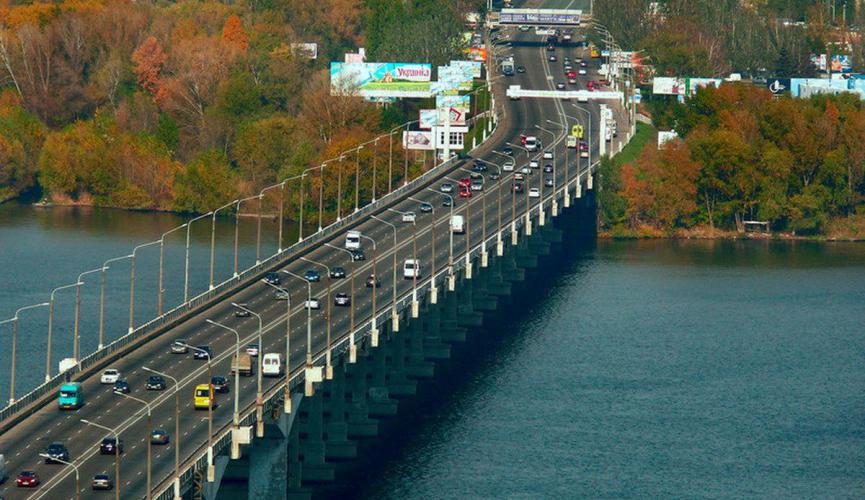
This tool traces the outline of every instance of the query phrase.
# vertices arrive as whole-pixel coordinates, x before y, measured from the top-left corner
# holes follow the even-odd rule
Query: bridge
[[[562,61],[550,62],[544,43],[535,34],[511,30],[512,46],[503,46],[526,70],[508,78],[489,78],[495,101],[492,133],[465,158],[451,159],[273,256],[85,357],[69,374],[87,393],[86,405],[75,411],[58,411],[55,394],[64,377],[58,375],[0,412],[0,453],[6,457],[10,478],[0,486],[3,499],[91,497],[90,481],[97,473],[112,477],[116,498],[213,498],[251,495],[307,497],[314,486],[335,480],[335,462],[358,459],[358,441],[376,437],[381,421],[396,414],[400,399],[413,396],[418,380],[435,376],[435,362],[449,356],[451,345],[464,341],[467,332],[506,301],[574,224],[595,225],[584,215],[592,209],[593,172],[605,147],[615,154],[631,137],[633,124],[617,101],[608,101],[621,132],[607,144],[601,135],[600,104],[551,99],[507,99],[506,85],[517,84],[523,89],[552,90],[563,78]],[[253,376],[228,377],[228,393],[216,395],[217,406],[210,411],[193,409],[192,393],[196,384],[206,384],[211,375],[228,375],[234,353],[252,344],[260,346]],[[468,198],[440,191],[443,183],[457,184],[480,164],[486,165],[481,189]],[[589,158],[565,147],[565,137],[576,122],[588,129]],[[131,384],[130,394],[116,394],[99,380],[103,369],[116,367]],[[262,378],[263,353],[281,353],[288,366],[282,375]],[[45,445],[61,440],[69,450],[69,465],[43,463]],[[545,159],[522,148],[520,135],[538,135],[554,159]],[[25,469],[37,471],[43,483],[32,491],[15,487],[14,475]],[[125,446],[118,462],[113,455],[100,456],[99,442],[116,433]],[[354,260],[344,244],[348,230],[360,231],[365,260]],[[160,392],[144,390],[148,375],[165,374],[168,387]],[[165,445],[149,445],[151,429],[166,429],[171,440]],[[411,258],[420,262],[421,276],[404,279],[403,264]],[[530,169],[517,193],[514,175],[536,158],[542,168]],[[450,227],[452,215],[464,216],[465,234],[454,234]],[[588,58],[583,49],[560,47],[555,55]],[[175,339],[184,339],[191,348],[185,355],[170,352]],[[193,360],[191,352],[209,345],[212,359]],[[599,65],[590,61],[588,75],[578,77],[582,89]],[[311,283],[305,277],[308,270],[317,270],[322,279]],[[268,272],[278,272],[279,284],[263,282]],[[329,278],[335,267],[345,268],[346,278]],[[310,298],[320,299],[320,309],[304,307]],[[514,171],[501,168],[512,159],[505,149],[513,150]],[[334,305],[336,295],[350,299],[350,305]],[[368,276],[374,275],[380,286],[367,287]],[[286,292],[287,300],[276,300],[274,294]],[[546,163],[553,165],[553,172],[543,172]],[[232,479],[247,477],[239,487]],[[415,222],[409,222],[408,211],[416,214]]]

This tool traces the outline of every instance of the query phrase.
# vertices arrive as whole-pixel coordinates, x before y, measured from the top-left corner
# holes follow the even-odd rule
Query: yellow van
[[[215,406],[214,399],[214,390],[212,384],[198,384],[194,390],[194,407],[196,410],[201,409],[206,409],[212,405]]]

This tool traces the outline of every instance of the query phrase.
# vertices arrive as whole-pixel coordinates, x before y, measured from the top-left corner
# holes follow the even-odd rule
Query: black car
[[[380,288],[381,286],[381,280],[374,276],[375,275],[371,275],[367,278],[366,283],[366,287],[369,288]]]
[[[320,276],[319,272],[313,269],[310,269],[305,272],[304,276],[307,281],[312,282],[319,282],[320,280]]]
[[[225,393],[229,392],[229,382],[227,378],[222,376],[213,376],[211,379],[211,383],[214,388],[214,392],[219,393]]]
[[[452,198],[447,196],[443,196],[442,199],[442,206],[447,207],[453,206],[452,205]]]
[[[473,171],[478,172],[483,172],[487,171],[488,168],[486,164],[478,160],[473,164],[472,169]]]
[[[519,193],[523,192],[523,184],[518,182],[515,182],[513,186],[513,190],[515,193]]]
[[[517,73],[524,73],[526,72],[526,68],[524,66],[520,65],[516,68]]]
[[[419,205],[419,211],[422,213],[429,213],[433,212],[433,206],[429,203],[425,202],[421,202]]]
[[[68,450],[62,442],[53,442],[47,446],[46,453],[45,464],[60,463],[58,460],[62,460],[68,462],[70,458]]]
[[[346,277],[346,272],[344,268],[339,266],[334,267],[330,269],[330,273],[329,275],[331,279],[341,279]]]
[[[163,429],[154,429],[151,433],[150,440],[151,444],[160,445],[164,445],[168,444],[170,440],[167,432]]]
[[[554,168],[552,164],[546,164],[543,169],[545,173],[552,173],[554,170]]]
[[[556,85],[556,89],[559,90],[564,90],[565,88],[565,83],[561,82],[557,82]]]
[[[554,182],[552,178],[551,177],[547,177],[544,182],[546,183],[544,185],[548,187],[552,187],[554,186]]]
[[[148,377],[146,385],[146,390],[156,390],[160,391],[166,389],[166,383],[165,379],[161,376],[156,375],[152,375]]]
[[[121,393],[126,394],[130,393],[131,389],[127,380],[128,379],[118,379],[114,384],[113,391],[116,393]]]
[[[243,303],[237,305],[241,307],[235,307],[234,316],[240,318],[250,317],[251,313],[248,309],[247,304]]]
[[[351,300],[349,295],[343,292],[335,293],[334,300],[334,306],[351,306]]]
[[[492,173],[488,174],[488,179],[495,181],[499,179],[500,179],[500,174],[497,172],[490,172]]]
[[[280,284],[280,278],[278,273],[276,272],[268,272],[264,278],[267,283],[276,285]]]
[[[197,348],[193,350],[193,359],[200,360],[208,360],[212,355],[212,350],[210,346],[197,346]]]
[[[352,255],[352,260],[355,261],[361,261],[365,260],[365,255],[362,249],[358,248],[350,250],[350,251]]]
[[[100,455],[113,455],[117,453],[123,454],[123,441],[120,439],[119,443],[115,437],[107,437],[102,440],[100,447]]]
[[[509,146],[505,146],[502,150],[502,152],[506,155],[513,156],[513,148]]]

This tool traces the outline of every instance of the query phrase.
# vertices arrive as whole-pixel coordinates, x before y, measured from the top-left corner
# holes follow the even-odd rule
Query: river
[[[494,338],[455,368],[440,396],[419,404],[400,438],[388,442],[374,470],[351,489],[360,498],[787,497],[863,498],[865,484],[865,244],[794,242],[664,241],[600,242],[573,251],[536,299],[487,329]],[[11,317],[16,307],[46,301],[51,287],[74,282],[78,272],[99,267],[105,259],[127,254],[133,245],[152,241],[185,220],[175,215],[86,208],[34,208],[11,203],[0,207],[0,318]],[[21,324],[19,394],[44,378],[46,312],[27,311]],[[128,321],[129,263],[121,262],[107,272],[107,337],[124,335]],[[135,321],[143,321],[155,312],[158,246],[140,251]],[[196,221],[191,232],[191,296],[208,288],[210,221]],[[166,238],[166,308],[182,300],[185,229]],[[71,354],[73,290],[58,291],[52,363]],[[82,288],[82,350],[91,351],[97,342],[98,275],[91,275]],[[217,223],[216,282],[232,275],[234,219],[227,218]],[[240,268],[255,262],[254,219],[241,219]],[[0,399],[8,398],[9,326],[0,326]],[[271,253],[276,245],[274,224],[265,221],[263,249]]]

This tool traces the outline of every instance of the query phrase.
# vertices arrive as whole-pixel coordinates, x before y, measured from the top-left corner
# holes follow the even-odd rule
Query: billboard
[[[452,107],[450,108],[425,109],[419,110],[419,127],[422,129],[430,129],[434,127],[444,126],[450,119],[449,126],[466,126],[467,111]]]
[[[849,56],[845,55],[836,54],[831,56],[831,71],[841,73],[849,73],[852,71],[852,67],[851,62]]]
[[[699,88],[712,87],[716,88],[720,86],[723,80],[716,78],[687,78],[687,95],[694,95]]]
[[[439,83],[446,83],[457,88],[457,90],[471,90],[473,81],[473,79],[469,73],[468,76],[463,68],[448,66],[440,66],[437,68],[438,80]]]
[[[465,114],[470,113],[470,95],[441,95],[436,97],[436,107],[439,108],[448,108],[446,109],[454,108]]]
[[[484,48],[471,47],[471,48],[464,49],[464,53],[468,56],[470,60],[478,62],[484,62],[487,58],[487,50]]]
[[[687,86],[684,78],[672,77],[655,77],[653,81],[653,94],[660,95],[677,95],[684,96],[686,92]]]
[[[658,145],[658,149],[662,149],[665,143],[674,140],[678,138],[678,134],[673,130],[671,131],[658,131],[657,140]]]
[[[344,63],[361,63],[365,62],[365,48],[359,48],[357,53],[346,53],[344,57]]]
[[[403,131],[403,147],[407,149],[418,150],[434,150],[435,148],[433,131]]]
[[[506,8],[501,10],[498,23],[506,25],[508,24],[527,25],[556,26],[579,26],[582,12],[581,10],[561,9],[510,9]]]
[[[360,95],[366,97],[427,97],[430,93],[430,84],[432,69],[430,64],[418,63],[349,63],[331,62],[330,70],[331,78],[331,95],[339,95],[355,91]]]
[[[482,66],[481,62],[477,61],[457,60],[450,61],[450,66],[458,68],[468,77],[472,79],[481,78],[482,74]]]
[[[788,78],[767,78],[767,87],[770,92],[774,95],[781,95],[785,93],[789,93],[791,88],[791,80]]]

